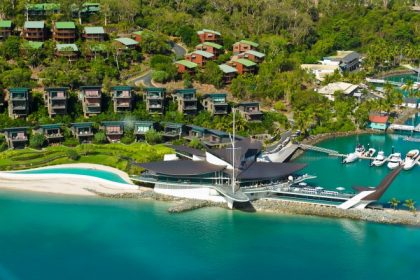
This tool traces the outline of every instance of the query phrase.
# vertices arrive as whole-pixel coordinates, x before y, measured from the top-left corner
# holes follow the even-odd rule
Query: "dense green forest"
[[[17,26],[22,26],[25,19],[25,3],[55,2],[61,4],[61,14],[52,16],[46,20],[48,25],[54,20],[73,20],[83,24],[101,24],[111,31],[111,36],[145,28],[149,33],[142,45],[142,54],[132,54],[127,57],[116,57],[110,47],[108,56],[90,61],[82,59],[76,63],[70,64],[63,60],[53,58],[51,42],[41,51],[29,51],[22,56],[19,50],[20,40],[12,37],[0,45],[0,87],[46,85],[65,85],[74,88],[84,84],[102,83],[106,85],[122,83],[131,71],[140,71],[145,67],[153,67],[164,81],[179,79],[174,71],[173,56],[167,43],[169,36],[175,37],[191,49],[198,43],[196,31],[207,27],[221,32],[225,49],[229,51],[236,40],[247,38],[258,42],[261,50],[267,55],[265,60],[259,67],[258,74],[238,76],[227,89],[237,98],[244,100],[259,99],[266,107],[281,111],[293,111],[293,117],[297,126],[305,131],[311,129],[311,133],[352,130],[365,124],[369,110],[391,110],[393,105],[401,102],[401,97],[391,88],[386,88],[385,99],[368,101],[358,104],[353,100],[338,96],[333,103],[313,91],[316,79],[300,69],[300,63],[313,63],[337,50],[356,50],[363,54],[364,58],[361,72],[332,77],[326,81],[340,80],[358,83],[366,77],[396,68],[403,63],[418,65],[420,56],[420,13],[411,10],[416,1],[398,0],[236,0],[229,1],[215,0],[101,0],[101,13],[90,18],[72,18],[71,7],[81,7],[83,0],[30,1],[22,0],[5,0],[0,2],[0,17],[13,20]],[[221,86],[214,65],[210,64],[195,79]],[[31,79],[34,69],[39,70],[38,80]],[[172,120],[189,122],[194,121],[172,116]],[[254,130],[259,133],[271,125]],[[144,58],[157,56],[153,62]],[[185,77],[187,86],[191,77]],[[202,120],[204,116],[198,116],[195,120]],[[253,129],[251,124],[243,129]]]

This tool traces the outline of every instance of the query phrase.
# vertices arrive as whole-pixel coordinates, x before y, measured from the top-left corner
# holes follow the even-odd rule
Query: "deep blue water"
[[[120,183],[128,183],[116,173],[100,170],[88,168],[75,168],[77,167],[66,168],[62,168],[48,168],[36,169],[21,171],[17,171],[14,173],[27,174],[66,174],[83,175],[96,177],[115,182]]]
[[[0,279],[266,279],[270,278],[305,279],[394,279],[400,277],[420,278],[420,230],[415,228],[374,224],[356,221],[309,217],[254,214],[211,208],[173,215],[167,213],[168,204],[155,202],[50,196],[43,194],[0,192]]]

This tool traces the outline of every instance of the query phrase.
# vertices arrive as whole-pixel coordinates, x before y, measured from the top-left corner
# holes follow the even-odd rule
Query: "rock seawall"
[[[297,202],[268,199],[262,199],[252,202],[252,205],[255,210],[261,212],[285,214],[292,214],[316,216],[335,218],[342,218],[388,224],[409,225],[419,227],[420,225],[420,216],[408,211],[386,209],[382,210],[366,209],[361,210],[353,209],[345,210],[329,206]]]

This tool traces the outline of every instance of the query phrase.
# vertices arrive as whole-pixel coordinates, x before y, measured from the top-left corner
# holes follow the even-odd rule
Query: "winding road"
[[[151,70],[148,70],[148,71],[137,77],[131,79],[131,80],[135,85],[142,84],[146,87],[153,87],[152,80],[152,74]],[[178,60],[178,59],[183,57],[186,53],[186,49],[180,45],[172,41],[169,41],[170,46],[172,47],[172,51],[175,55],[174,61]]]

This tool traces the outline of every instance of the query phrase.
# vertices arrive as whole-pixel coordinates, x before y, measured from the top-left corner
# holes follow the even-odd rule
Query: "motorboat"
[[[365,149],[363,145],[358,144],[355,150],[355,152],[349,154],[343,159],[342,163],[346,164],[347,163],[351,163],[355,161],[365,153]]]
[[[366,150],[363,155],[365,157],[373,157],[376,152],[376,149],[373,148],[369,148],[367,152]]]
[[[418,157],[420,152],[418,149],[413,149],[415,150],[411,150],[407,153],[405,158],[403,162],[403,169],[405,170],[409,170],[415,166],[416,165],[416,161]]]
[[[387,165],[388,168],[390,169],[394,169],[401,165],[402,164],[401,153],[394,153],[389,156],[389,161]]]
[[[377,155],[371,163],[371,166],[377,166],[377,167],[381,166],[386,162],[386,158],[385,156],[384,151],[379,151]]]

